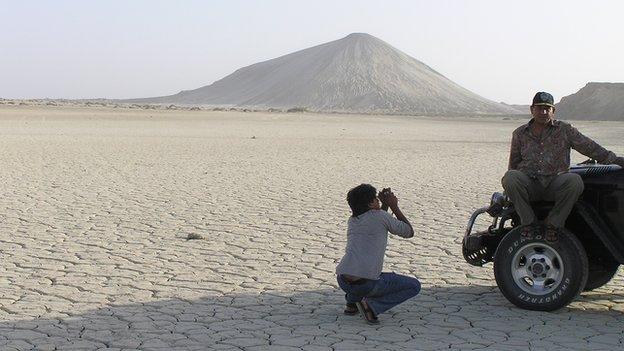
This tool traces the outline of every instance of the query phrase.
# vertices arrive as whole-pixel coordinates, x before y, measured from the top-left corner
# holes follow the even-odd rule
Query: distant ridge
[[[590,82],[576,93],[562,98],[560,102],[556,105],[556,114],[558,118],[574,120],[601,120],[624,121],[624,83],[606,83]]]
[[[497,114],[518,114],[517,109],[491,101],[471,92],[448,79],[425,64],[396,49],[378,38],[364,33],[353,33],[341,39],[316,46],[242,68],[210,85],[168,96],[125,100],[121,102],[139,103],[226,106],[261,108],[283,108],[302,107],[312,111],[359,113],[374,113],[436,115]]]

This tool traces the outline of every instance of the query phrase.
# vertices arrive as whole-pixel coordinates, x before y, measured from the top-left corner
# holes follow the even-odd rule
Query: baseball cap
[[[554,100],[553,96],[549,93],[545,92],[537,92],[534,97],[533,99],[532,106],[549,106],[554,107]]]

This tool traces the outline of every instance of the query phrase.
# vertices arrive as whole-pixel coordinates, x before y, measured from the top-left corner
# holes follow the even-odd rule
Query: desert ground
[[[517,118],[440,118],[238,112],[127,109],[98,106],[0,106],[0,350],[92,350],[108,348],[119,350],[449,350],[624,350],[624,276],[619,273],[609,285],[583,295],[569,307],[553,313],[524,311],[513,306],[498,292],[490,264],[482,268],[469,266],[461,256],[461,237],[471,211],[488,203],[491,193],[500,190],[500,179],[506,168],[511,131],[525,121]],[[343,316],[343,296],[335,281],[334,267],[343,254],[349,210],[345,200],[347,189],[364,182],[393,189],[416,230],[414,239],[390,238],[384,270],[417,276],[424,286],[420,295],[380,316],[381,325],[369,327],[359,316]],[[618,154],[624,154],[624,122],[574,122],[579,129]],[[576,153],[574,161],[585,159]]]

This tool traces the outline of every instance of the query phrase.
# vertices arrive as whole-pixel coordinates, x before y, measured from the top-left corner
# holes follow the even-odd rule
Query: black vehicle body
[[[572,255],[578,255],[583,261],[577,270],[585,270],[578,275],[580,290],[571,295],[568,300],[542,306],[515,300],[506,293],[501,285],[509,284],[501,280],[509,271],[500,271],[497,282],[503,293],[511,302],[523,308],[539,310],[552,310],[563,307],[583,290],[591,290],[607,283],[616,272],[620,264],[624,264],[624,169],[616,165],[600,165],[588,161],[570,168],[570,172],[577,173],[582,177],[585,187],[566,222],[565,235],[582,246]],[[494,193],[490,205],[477,210],[471,215],[462,243],[463,256],[470,265],[480,266],[498,259],[502,263],[502,258],[506,253],[499,247],[505,238],[510,235],[518,237],[520,222],[511,202],[501,193]],[[486,230],[474,232],[475,222],[479,216],[486,213],[494,219]],[[539,219],[545,218],[552,206],[552,202],[538,202],[532,204]],[[554,256],[561,258],[558,254],[562,250],[571,249],[554,248],[545,244]],[[572,269],[579,262],[573,262],[567,269]],[[540,242],[539,234],[535,241]],[[510,255],[513,250],[509,248]]]

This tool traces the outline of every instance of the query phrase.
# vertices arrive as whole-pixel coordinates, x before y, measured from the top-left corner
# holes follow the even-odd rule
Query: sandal
[[[528,224],[530,225],[525,225],[521,230],[520,234],[522,238],[527,239],[529,240],[534,238],[538,233],[539,235],[539,226],[535,224]]]
[[[551,225],[547,225],[544,230],[544,238],[546,242],[553,243],[557,241],[558,241],[559,234],[560,230],[556,227]]]
[[[379,324],[379,320],[365,300],[363,299],[362,301],[358,302],[356,302],[356,305],[359,311],[362,316],[366,321],[368,324],[373,325]]]
[[[350,316],[355,315],[358,313],[358,309],[356,303],[346,303],[346,306],[344,310],[344,314]]]

